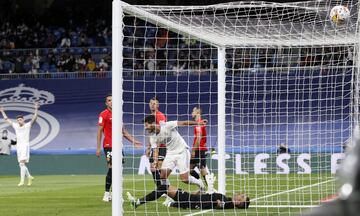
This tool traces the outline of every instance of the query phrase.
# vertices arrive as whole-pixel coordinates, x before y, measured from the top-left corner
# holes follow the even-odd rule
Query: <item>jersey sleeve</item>
[[[27,124],[26,122],[24,126],[27,128],[31,128],[32,125],[31,122],[27,122]]]
[[[172,130],[176,128],[178,126],[178,122],[176,121],[171,121],[162,123],[164,124],[166,129],[168,130]]]
[[[98,126],[104,126],[104,117],[101,113],[98,118]]]

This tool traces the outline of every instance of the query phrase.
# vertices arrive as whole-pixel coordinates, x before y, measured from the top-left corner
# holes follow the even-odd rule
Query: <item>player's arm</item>
[[[103,131],[103,127],[102,125],[98,125],[97,136],[97,143],[96,156],[98,156],[98,158],[101,154],[101,143]]]
[[[4,119],[7,123],[12,124],[12,122],[7,116],[3,107],[0,107],[0,112],[1,112]]]
[[[153,168],[157,169],[158,167],[158,159],[159,151],[159,147],[157,147],[153,149],[153,162],[154,160],[153,164]]]
[[[146,148],[146,153],[145,153],[147,157],[150,157],[151,144],[149,141]]]
[[[177,121],[177,125],[180,126],[188,126],[203,125],[201,126],[206,125],[207,121],[206,119],[202,120],[201,122],[193,121]]]
[[[31,120],[31,124],[32,126],[35,122],[38,116],[38,112],[39,104],[36,102],[34,105],[34,114]]]
[[[123,126],[122,132],[124,137],[130,142],[137,148],[138,148],[142,147],[142,143],[134,138]]]

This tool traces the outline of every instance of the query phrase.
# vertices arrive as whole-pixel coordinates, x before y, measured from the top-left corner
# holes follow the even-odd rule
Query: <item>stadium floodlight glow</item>
[[[230,214],[291,214],[319,204],[330,199],[337,191],[334,177],[344,156],[343,149],[351,140],[354,126],[358,124],[359,80],[358,70],[360,63],[358,1],[352,0],[346,1],[351,16],[343,22],[336,24],[330,19],[330,11],[339,1],[313,1],[282,3],[260,2],[233,2],[203,6],[157,6],[131,5],[121,2],[123,12],[122,69],[123,110],[124,124],[138,136],[146,137],[141,120],[148,112],[148,100],[154,96],[158,97],[161,109],[170,120],[189,120],[193,106],[201,105],[204,118],[208,119],[208,146],[214,148],[208,160],[210,170],[215,173],[218,181],[218,191],[227,195],[242,192],[247,193],[254,200],[247,211],[223,210]],[[144,174],[149,167],[146,157],[132,151],[127,157],[132,163],[124,166],[125,178],[131,178],[132,188],[123,189],[139,196],[144,195],[156,187],[149,178],[137,174]],[[159,214],[182,214],[189,211],[163,207],[156,202],[135,210],[124,208],[124,213]],[[188,144],[192,144],[193,128],[180,128],[179,133],[185,137]],[[178,185],[176,178],[170,178],[171,185]],[[193,189],[180,184],[186,190]]]

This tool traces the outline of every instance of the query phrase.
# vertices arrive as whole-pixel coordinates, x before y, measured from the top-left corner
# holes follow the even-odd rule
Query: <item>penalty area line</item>
[[[323,184],[330,182],[335,181],[335,179],[331,179],[329,180],[317,183],[311,185],[307,185],[302,187],[297,188],[285,191],[283,191],[276,193],[272,194],[257,198],[251,199],[251,201],[255,201],[268,198],[271,197],[280,195],[293,192],[295,191],[302,190],[308,188],[309,188]]]

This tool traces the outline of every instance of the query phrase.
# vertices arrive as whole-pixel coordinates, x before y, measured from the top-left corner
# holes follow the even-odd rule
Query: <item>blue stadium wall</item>
[[[295,153],[314,152],[337,153],[342,151],[342,146],[350,135],[351,123],[350,115],[351,109],[351,86],[349,82],[352,76],[346,73],[340,76],[336,76],[312,79],[305,77],[300,81],[291,78],[298,74],[286,75],[288,79],[267,79],[273,75],[262,73],[249,73],[246,77],[247,83],[243,85],[230,85],[233,79],[228,81],[228,90],[234,93],[227,93],[227,128],[231,130],[227,132],[226,148],[228,153],[276,153],[277,146],[281,143],[287,143]],[[87,164],[92,164],[96,146],[97,121],[99,113],[105,109],[104,98],[111,90],[111,78],[75,79],[39,79],[28,80],[0,80],[0,100],[10,117],[26,112],[31,113],[31,101],[36,99],[47,100],[39,91],[46,91],[54,96],[54,101],[48,101],[40,109],[43,113],[42,121],[47,122],[47,130],[38,124],[34,125],[31,134],[32,155],[40,157],[40,161],[44,158],[53,155],[52,160],[58,155],[65,155],[71,160],[72,156],[80,155]],[[208,146],[216,149],[217,145],[216,127],[217,121],[217,89],[216,76],[206,75],[160,76],[151,75],[138,77],[128,76],[124,77],[124,124],[126,128],[145,144],[145,133],[141,120],[149,113],[148,102],[154,95],[161,101],[160,109],[168,116],[168,120],[187,120],[191,118],[190,114],[193,107],[200,104],[204,112],[204,118],[208,119]],[[129,142],[124,142],[126,155],[134,155],[139,159],[146,149],[135,150]],[[193,137],[193,129],[189,127],[180,128],[180,132],[186,140],[191,146]],[[52,134],[53,121],[57,121],[59,128],[57,134]],[[7,128],[11,132],[14,131],[0,120],[0,130]],[[316,131],[322,135],[310,136],[306,134],[312,131]],[[314,116],[304,122],[298,116]],[[95,162],[92,167],[104,167],[103,163]],[[324,108],[329,105],[336,108],[331,111]],[[234,78],[240,82],[245,78],[240,76]],[[277,124],[284,120],[289,123],[285,125]],[[318,98],[329,98],[325,101],[319,102]],[[235,99],[236,103],[229,103],[229,99]],[[288,101],[286,105],[275,101]],[[306,102],[294,102],[299,98]],[[32,88],[30,92],[23,87]],[[299,88],[303,94],[299,96]],[[230,123],[233,119],[236,124]],[[0,160],[5,161],[4,156]],[[103,171],[92,171],[96,173]],[[49,121],[48,116],[52,116]]]

